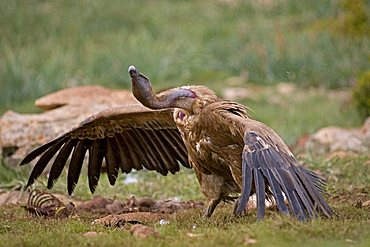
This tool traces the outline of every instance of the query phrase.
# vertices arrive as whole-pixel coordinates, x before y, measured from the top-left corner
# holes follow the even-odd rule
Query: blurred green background
[[[302,86],[322,86],[330,88],[352,86],[359,73],[369,68],[369,56],[370,52],[368,2],[359,0],[349,1],[322,0],[310,1],[276,0],[239,1],[235,0],[174,1],[164,0],[140,1],[84,0],[47,1],[35,0],[0,0],[0,113],[9,108],[25,111],[32,110],[32,103],[35,98],[55,90],[75,85],[98,84],[116,88],[130,88],[130,82],[126,69],[132,63],[151,78],[156,89],[186,84],[205,84],[217,90],[213,85],[221,82],[232,76],[244,75],[246,83],[271,84],[284,81],[293,82]]]

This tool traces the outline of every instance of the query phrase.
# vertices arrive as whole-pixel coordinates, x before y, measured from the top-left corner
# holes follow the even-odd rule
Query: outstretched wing
[[[173,119],[171,110],[163,110],[157,111],[151,110],[139,104],[113,108],[103,111],[88,118],[72,130],[34,150],[21,161],[21,166],[28,163],[40,156],[29,177],[28,186],[36,180],[54,156],[56,156],[51,167],[47,188],[51,188],[56,180],[60,175],[66,164],[69,157],[71,156],[67,179],[68,193],[72,193],[78,181],[86,153],[88,153],[88,173],[89,187],[92,193],[94,192],[100,176],[103,160],[105,161],[109,181],[111,185],[115,184],[119,169],[125,173],[129,173],[132,169],[139,170],[143,168],[156,171],[164,175],[176,173],[180,168],[179,163],[186,167],[190,168],[187,158],[187,152]]]
[[[317,211],[323,212],[326,216],[331,217],[333,213],[321,194],[324,190],[325,181],[315,174],[301,166],[284,144],[279,145],[270,138],[271,136],[253,131],[247,131],[244,136],[244,147],[242,155],[242,193],[237,207],[235,213],[240,215],[245,209],[250,195],[253,190],[256,194],[257,202],[257,218],[263,218],[265,213],[265,197],[267,193],[272,193],[279,211],[285,214],[290,214],[290,212],[300,220],[306,219],[307,215],[310,217],[317,217]],[[285,202],[285,197],[288,202],[288,207]]]

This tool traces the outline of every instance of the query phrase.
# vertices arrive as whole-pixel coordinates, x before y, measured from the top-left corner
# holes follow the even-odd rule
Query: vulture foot
[[[213,213],[218,204],[221,202],[222,198],[221,197],[214,199],[210,200],[204,214],[203,213],[203,218],[207,218],[211,217],[211,216]]]
[[[209,218],[213,213],[218,204],[222,201],[226,202],[225,203],[233,202],[239,197],[227,196],[222,197],[220,196],[219,198],[213,199],[208,202],[208,205],[206,209],[204,215],[203,213],[203,218]]]
[[[243,210],[239,210],[240,199],[238,198],[235,203],[234,206],[233,214],[236,216],[242,216],[246,215],[247,211],[247,210],[246,206]]]

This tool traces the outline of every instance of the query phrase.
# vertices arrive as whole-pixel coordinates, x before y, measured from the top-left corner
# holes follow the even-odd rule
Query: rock
[[[367,202],[362,203],[362,207],[366,208],[370,208],[370,200],[365,201]]]
[[[116,106],[124,104],[128,104],[132,103],[136,101],[130,91],[124,90],[113,90],[99,86],[78,86],[60,90],[40,98],[35,101],[35,105],[40,108],[46,110],[54,109],[62,106],[69,105],[79,105],[83,104],[86,105],[95,104],[112,106]]]
[[[28,199],[29,193],[19,193],[21,192],[16,190],[13,190],[9,191],[0,191],[0,206],[7,205],[16,205],[20,203],[26,203]]]
[[[36,105],[48,111],[37,114],[22,114],[11,111],[7,111],[0,119],[0,153],[6,160],[6,164],[12,167],[17,167],[20,160],[33,149],[55,138],[74,127],[87,117],[109,107],[131,104],[137,102],[129,91],[125,90],[113,90],[98,86],[79,86],[81,87],[70,88],[61,90],[36,100]]]
[[[248,87],[243,86],[242,88],[241,86],[229,87],[225,88],[222,92],[222,98],[225,99],[229,100],[236,101],[243,99],[249,99],[255,101],[259,100],[265,93],[269,89],[266,87],[255,85],[248,85]]]
[[[369,154],[370,150],[370,116],[361,128],[353,128],[349,129],[333,126],[323,128],[308,137],[306,142],[304,146],[306,150],[319,154],[322,154],[338,152],[350,152],[362,154]]]
[[[281,82],[276,85],[276,89],[279,94],[284,95],[289,95],[293,94],[296,90],[297,88],[296,84],[290,83]]]
[[[205,236],[204,234],[198,233],[194,233],[188,232],[186,235],[187,237],[192,238],[199,238]]]
[[[235,83],[233,84],[226,81],[225,82],[226,85],[235,85],[228,87],[224,88],[222,92],[222,98],[229,100],[236,101],[244,99],[248,99],[253,101],[257,101],[263,99],[261,98],[266,98],[270,103],[275,104],[285,104],[286,98],[287,97],[293,98],[298,100],[298,99],[302,98],[300,94],[301,92],[298,90],[296,85],[292,83],[284,83],[286,82],[279,83],[275,86],[264,86],[255,84],[251,84],[245,85],[242,83]]]
[[[99,235],[103,235],[102,234],[100,231],[99,233],[94,231],[88,231],[90,232],[85,232],[83,235],[83,236],[88,237],[95,237]]]
[[[257,243],[257,240],[253,238],[246,237],[244,241],[245,244],[248,245],[253,245]]]
[[[253,97],[253,95],[248,89],[241,87],[230,87],[225,89],[224,89],[222,93],[223,94],[223,98],[231,100],[236,100],[243,99],[251,97]]]
[[[156,238],[160,236],[160,235],[155,229],[144,225],[138,224],[134,225],[133,225],[130,230],[130,233],[134,236],[142,238],[147,238],[151,236]]]

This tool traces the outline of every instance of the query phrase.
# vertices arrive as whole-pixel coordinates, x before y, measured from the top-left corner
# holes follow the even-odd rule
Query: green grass
[[[201,210],[193,210],[180,212],[173,216],[168,225],[161,225],[157,222],[152,222],[148,225],[154,227],[162,236],[158,239],[150,238],[146,240],[136,238],[131,236],[128,231],[116,228],[108,228],[91,224],[93,218],[70,219],[58,220],[30,219],[24,210],[18,207],[2,207],[0,211],[0,242],[5,243],[10,246],[57,246],[61,245],[78,246],[151,246],[243,246],[246,239],[254,239],[258,242],[253,246],[290,246],[294,245],[305,246],[368,246],[370,242],[370,213],[369,208],[355,208],[356,200],[368,200],[370,191],[370,169],[367,156],[356,156],[343,159],[337,158],[325,161],[318,159],[310,160],[308,165],[311,169],[320,170],[326,174],[328,182],[328,188],[331,194],[329,201],[337,215],[334,219],[319,219],[302,223],[291,218],[282,216],[274,211],[268,210],[264,221],[256,221],[255,211],[251,211],[247,216],[240,218],[232,217],[232,205],[218,207],[213,217],[205,221],[201,217]],[[159,179],[151,173],[138,175],[139,179],[138,184],[123,187],[121,179],[117,187],[109,188],[106,178],[100,183],[98,193],[112,197],[112,190],[123,195],[129,195],[132,191],[139,195],[147,195],[155,190],[162,194],[153,197],[174,196],[180,195],[182,199],[192,198],[195,190],[198,194],[195,198],[199,198],[199,193],[194,176],[185,171],[175,176],[162,177]],[[96,237],[90,238],[81,235],[89,231],[95,231],[103,234]],[[81,191],[85,183],[80,183],[77,189]],[[197,237],[189,237],[188,233],[197,234]],[[64,177],[57,183],[63,184]]]
[[[129,80],[126,70],[129,65],[134,64],[151,77],[157,88],[165,87],[187,83],[210,84],[241,73],[248,72],[248,83],[258,83],[269,84],[282,81],[291,81],[301,85],[311,85],[333,87],[350,85],[360,72],[369,67],[369,37],[364,36],[354,39],[344,36],[333,35],[329,26],[317,25],[318,22],[336,18],[341,12],[339,1],[308,1],[298,2],[290,0],[261,2],[251,1],[238,1],[236,6],[218,1],[171,1],[165,0],[147,1],[91,1],[75,0],[59,1],[22,0],[6,1],[2,0],[0,11],[1,35],[0,50],[0,111],[58,89],[79,84],[100,84],[112,87],[129,88]]]
[[[45,221],[30,221],[25,218],[7,222],[3,225],[1,231],[7,233],[4,238],[2,233],[0,239],[11,246],[58,246],[62,245],[75,246],[192,246],[244,246],[245,239],[252,238],[257,240],[255,246],[290,246],[294,245],[305,246],[347,246],[355,243],[354,246],[367,246],[370,239],[365,233],[370,230],[365,220],[359,219],[359,223],[348,220],[321,220],[305,223],[295,222],[288,218],[284,218],[274,214],[270,215],[270,219],[260,222],[256,222],[250,219],[234,219],[229,217],[227,212],[223,210],[210,221],[200,221],[197,212],[189,212],[185,215],[180,213],[169,225],[162,226],[156,223],[152,225],[159,231],[162,237],[158,239],[150,238],[146,240],[131,237],[128,232],[118,229],[109,229],[98,226],[92,226],[89,221],[69,220],[57,221],[53,220]],[[81,236],[88,231],[102,232],[102,235],[92,238]],[[192,238],[187,235],[188,232],[201,235],[198,237]],[[362,212],[364,218],[370,215]],[[24,233],[23,229],[31,229]],[[198,228],[193,229],[194,223]],[[358,214],[360,210],[352,213]],[[42,236],[36,238],[36,234]],[[19,211],[20,215],[25,214]]]

